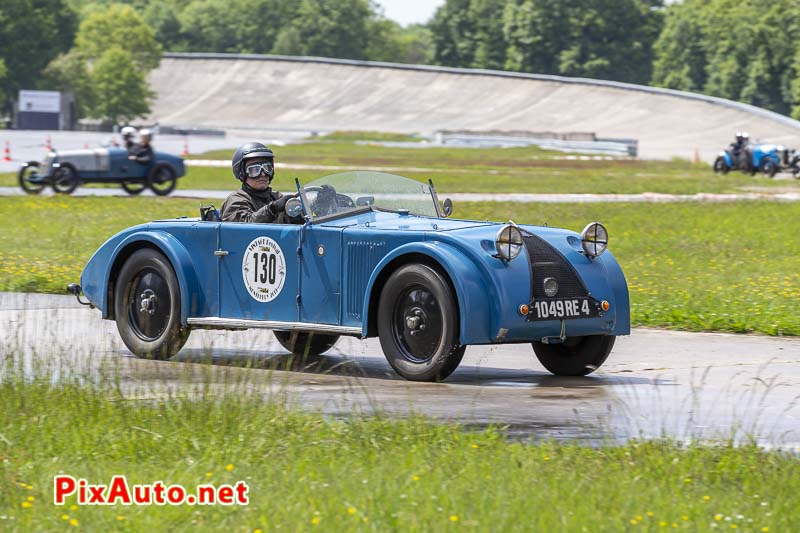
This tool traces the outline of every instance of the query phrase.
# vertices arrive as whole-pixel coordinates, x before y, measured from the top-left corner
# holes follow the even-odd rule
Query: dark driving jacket
[[[221,207],[221,221],[236,222],[275,223],[277,215],[266,206],[281,197],[281,193],[268,188],[262,191],[258,191],[243,183],[241,189],[230,194]]]

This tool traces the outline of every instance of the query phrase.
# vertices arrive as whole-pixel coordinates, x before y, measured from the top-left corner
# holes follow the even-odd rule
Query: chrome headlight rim
[[[581,243],[585,254],[593,258],[601,255],[606,251],[608,243],[608,231],[602,223],[594,221],[588,224],[581,233]]]
[[[506,261],[510,261],[519,256],[522,250],[524,243],[522,236],[522,232],[516,224],[509,222],[501,227],[497,233],[495,239],[495,249],[498,257]]]

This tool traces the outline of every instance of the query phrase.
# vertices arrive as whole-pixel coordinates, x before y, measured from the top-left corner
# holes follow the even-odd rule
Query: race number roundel
[[[269,302],[275,299],[280,293],[283,287],[286,275],[286,268],[285,257],[279,245],[272,239],[268,237],[258,237],[251,242],[246,249],[242,262],[242,273],[244,282],[250,296],[260,302]]]

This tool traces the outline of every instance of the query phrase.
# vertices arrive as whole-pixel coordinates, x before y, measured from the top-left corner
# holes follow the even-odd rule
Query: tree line
[[[384,16],[379,5],[371,0],[133,0],[113,3],[101,0],[4,0],[0,5],[0,101],[9,102],[19,88],[69,89],[77,93],[80,115],[118,122],[147,114],[152,96],[146,84],[146,72],[158,65],[162,51],[249,53],[315,56],[491,69],[605,79],[705,93],[760,106],[800,118],[800,48],[796,38],[800,32],[800,3],[795,0],[685,0],[665,6],[663,0],[446,0],[428,23],[403,27]]]

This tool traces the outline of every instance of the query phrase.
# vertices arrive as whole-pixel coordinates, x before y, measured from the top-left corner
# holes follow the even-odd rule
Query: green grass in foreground
[[[308,139],[312,141],[317,140],[342,142],[365,141],[394,142],[421,142],[425,140],[411,134],[393,133],[372,131],[338,130],[321,136],[315,136]]]
[[[0,386],[0,530],[43,531],[73,526],[86,531],[217,531],[227,528],[244,531],[446,531],[465,528],[482,531],[610,531],[676,529],[684,531],[740,530],[745,531],[795,531],[800,489],[800,465],[794,456],[749,446],[683,446],[668,442],[636,442],[597,449],[550,442],[530,444],[509,442],[496,430],[473,432],[416,418],[398,421],[353,415],[341,420],[290,410],[230,384],[227,392],[209,393],[201,383],[191,399],[174,396],[166,400],[139,400],[145,393],[124,395],[111,385],[104,390],[68,385],[52,386],[47,380],[27,382],[6,376]],[[248,482],[250,503],[246,506],[109,506],[74,506],[74,496],[62,507],[53,504],[53,476],[60,473],[107,485],[113,475],[125,474],[130,485],[159,481],[187,486]]]
[[[591,220],[600,220],[608,226],[611,241],[610,248],[620,262],[627,277],[631,292],[632,318],[634,325],[682,329],[764,333],[772,335],[800,335],[800,315],[795,304],[800,300],[800,272],[797,268],[797,252],[800,248],[800,233],[786,221],[800,220],[800,203],[743,202],[718,204],[681,203],[665,204],[543,204],[457,203],[454,217],[467,219],[514,220],[519,223],[547,224],[579,231]],[[16,215],[6,219],[5,231],[0,239],[0,290],[63,293],[66,284],[77,281],[88,258],[110,235],[129,226],[160,218],[197,215],[200,200],[127,198],[20,197],[0,199],[0,211]]]

